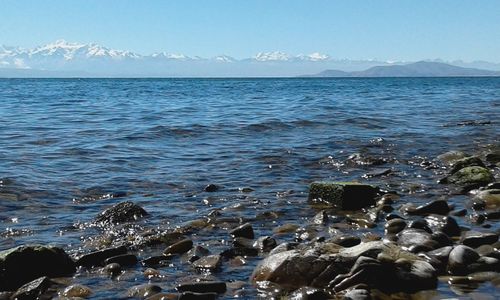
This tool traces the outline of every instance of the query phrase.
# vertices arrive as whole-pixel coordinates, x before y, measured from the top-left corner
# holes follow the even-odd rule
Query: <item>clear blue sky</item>
[[[439,58],[450,60],[454,59],[500,61],[500,0],[347,0],[343,1],[325,0],[180,0],[176,1],[154,0],[0,0],[0,44],[28,47],[44,44],[60,39],[77,42],[95,42],[112,48],[134,51],[143,54],[163,51],[208,57],[220,54],[226,54],[239,58],[252,56],[258,52],[279,50],[292,54],[320,52],[329,54],[335,58],[413,60]]]

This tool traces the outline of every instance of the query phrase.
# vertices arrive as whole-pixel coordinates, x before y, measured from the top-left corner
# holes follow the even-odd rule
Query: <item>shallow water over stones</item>
[[[439,298],[454,297],[475,293],[498,294],[498,277],[490,273],[497,264],[499,244],[491,239],[499,232],[495,188],[485,181],[438,184],[438,180],[450,175],[457,160],[472,156],[478,157],[498,182],[499,169],[495,154],[499,150],[498,105],[500,82],[496,79],[457,79],[303,80],[297,79],[245,80],[1,80],[0,139],[0,250],[31,243],[60,245],[75,260],[90,254],[70,277],[50,287],[61,298],[70,285],[90,299],[127,298],[131,287],[149,284],[160,287],[157,297],[191,297],[199,291],[179,291],[177,286],[208,282],[226,283],[226,291],[208,297],[253,299],[260,295],[278,297],[284,293],[283,288],[271,282],[254,285],[249,280],[256,266],[272,253],[284,251],[303,251],[321,244],[323,253],[352,249],[352,263],[363,254],[403,276],[409,275],[416,255],[427,264],[414,266],[414,270],[429,270],[428,263],[439,273],[437,288],[416,293]],[[375,206],[355,211],[340,211],[324,203],[308,203],[308,187],[312,181],[357,181],[381,188]],[[424,246],[407,244],[408,252],[399,262],[390,255],[358,251],[355,247],[375,241],[399,243],[405,230],[420,232],[428,241]],[[470,246],[479,254],[471,274],[447,274],[448,256],[461,242]],[[135,203],[147,213],[137,209],[101,219],[100,215],[106,209],[127,202]],[[214,268],[196,268],[194,256],[216,256]],[[139,263],[116,264],[117,260],[105,261],[121,254],[131,263],[134,256]],[[378,282],[366,280],[358,290],[376,293],[371,287]],[[126,248],[110,255],[95,254],[96,250]],[[347,282],[355,282],[365,275],[352,270]],[[322,293],[326,290],[307,287],[294,293]],[[454,126],[472,120],[487,122],[480,126],[466,125]],[[321,278],[327,286],[333,279],[328,271]],[[338,295],[362,293],[339,288]],[[210,253],[190,252],[197,247],[207,249]],[[345,266],[344,274],[349,274],[352,266]],[[83,294],[81,286],[91,289]]]

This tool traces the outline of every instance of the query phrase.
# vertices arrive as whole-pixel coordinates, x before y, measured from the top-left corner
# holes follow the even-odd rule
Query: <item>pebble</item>
[[[252,225],[250,223],[246,223],[233,229],[229,232],[233,238],[240,237],[251,239],[254,239],[254,233]]]
[[[214,271],[220,268],[220,267],[222,263],[221,256],[219,255],[209,255],[201,258],[193,262],[193,267],[197,268],[195,269]]]
[[[79,258],[76,262],[76,266],[83,266],[88,268],[97,266],[101,265],[107,259],[114,256],[122,255],[127,253],[127,249],[124,245],[119,247],[115,247],[89,253]]]
[[[405,221],[403,219],[399,219],[395,218],[397,219],[392,219],[387,221],[384,227],[385,227],[385,234],[396,234],[403,230],[407,225]]]
[[[277,241],[273,238],[269,236],[262,236],[264,237],[260,237],[254,242],[253,247],[254,248],[261,250],[259,251],[268,252],[270,251],[277,246]]]
[[[83,285],[77,284],[73,284],[64,289],[62,293],[63,296],[68,297],[76,297],[85,298],[91,295],[92,293],[91,289],[88,287]]]
[[[161,255],[159,256],[152,256],[147,258],[142,261],[142,264],[147,267],[155,267],[159,265],[161,265],[168,261],[170,261],[173,257],[173,255]]]
[[[147,268],[143,273],[146,278],[159,277],[161,273],[157,270],[153,268]]]
[[[449,255],[448,267],[451,274],[462,275],[467,273],[469,265],[476,262],[480,257],[478,253],[473,249],[467,246],[459,245],[455,247],[451,251]]]
[[[193,241],[189,239],[185,239],[171,245],[164,250],[164,254],[166,255],[171,254],[182,254],[188,252],[193,246]]]
[[[209,250],[199,245],[196,245],[187,252],[187,260],[192,263],[193,262],[199,259],[204,256],[208,255],[210,252]]]
[[[120,265],[116,263],[113,263],[106,265],[103,269],[104,272],[109,274],[113,276],[115,276],[119,275],[122,271],[122,269]]]
[[[128,291],[128,295],[129,297],[140,298],[146,298],[150,296],[161,292],[162,288],[157,285],[151,284],[143,284],[131,287]]]
[[[468,231],[463,234],[463,236],[461,242],[465,245],[471,247],[476,248],[482,245],[488,244],[492,244],[498,241],[499,237],[499,235],[495,233],[491,232],[482,232],[472,231]]]
[[[432,214],[447,215],[450,210],[450,209],[447,202],[443,200],[435,200],[417,207],[415,208],[409,208],[405,211],[411,215],[423,215]]]

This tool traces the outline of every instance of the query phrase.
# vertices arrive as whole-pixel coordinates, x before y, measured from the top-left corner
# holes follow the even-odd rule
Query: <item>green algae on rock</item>
[[[462,186],[473,185],[485,185],[495,180],[493,175],[489,169],[483,167],[477,166],[469,166],[471,167],[466,167],[459,170],[454,173],[446,178],[443,183],[450,183]]]
[[[375,199],[378,189],[370,185],[353,182],[314,182],[310,184],[309,193],[309,201],[315,203],[323,203],[335,206],[345,210],[355,210],[375,204]]]

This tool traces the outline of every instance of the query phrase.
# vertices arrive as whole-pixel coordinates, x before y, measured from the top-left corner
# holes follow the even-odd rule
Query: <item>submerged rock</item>
[[[39,295],[40,296],[48,290],[50,286],[54,284],[49,278],[44,276],[25,284],[18,289],[11,297],[11,299],[22,300],[39,299]]]
[[[31,245],[29,246],[21,246],[0,252],[0,291],[14,290],[26,283],[43,276],[54,277],[62,277],[72,275],[75,271],[75,264],[62,248],[39,245]]]
[[[130,201],[119,203],[105,210],[101,213],[95,218],[95,222],[100,223],[108,223],[113,224],[127,222],[135,221],[140,218],[148,215],[148,213],[141,207],[131,202]]]
[[[338,207],[345,210],[355,210],[375,204],[375,198],[379,189],[369,185],[351,182],[314,182],[310,185],[309,192],[309,201],[320,203],[324,203]]]

